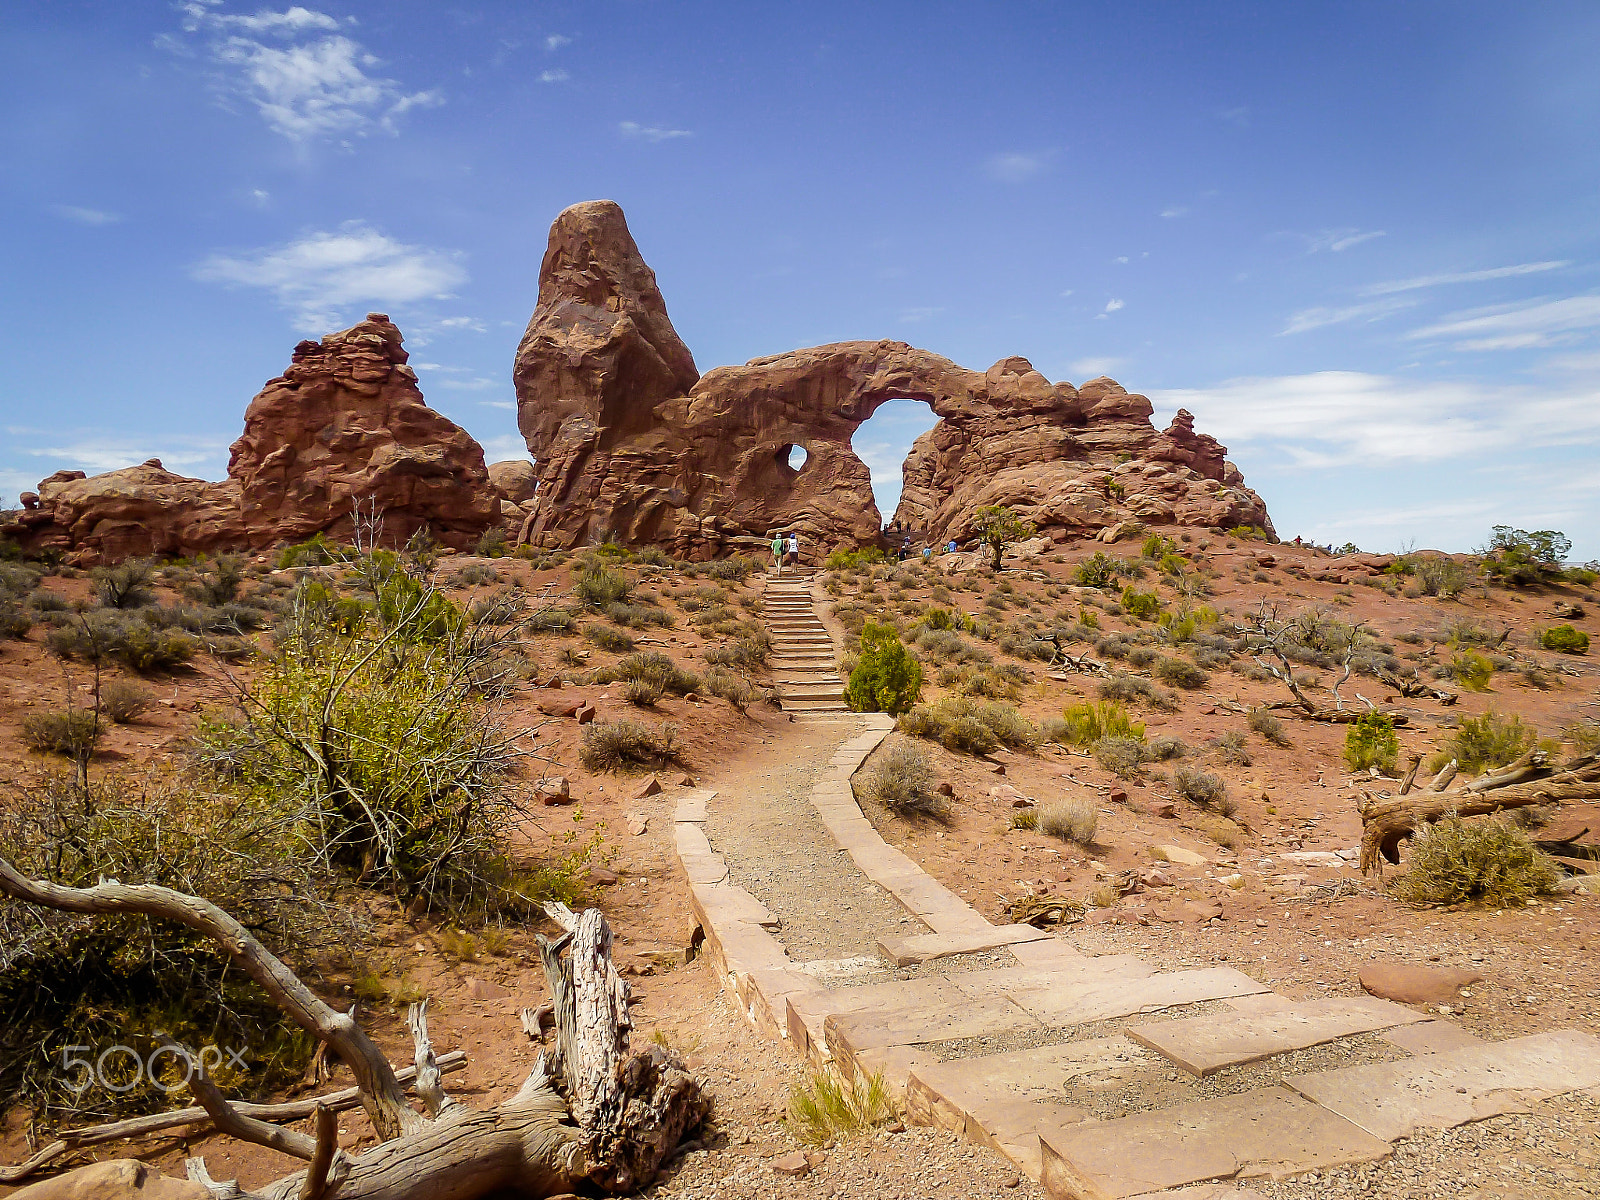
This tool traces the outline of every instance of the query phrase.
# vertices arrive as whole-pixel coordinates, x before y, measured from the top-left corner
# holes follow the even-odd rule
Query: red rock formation
[[[38,500],[3,532],[34,552],[59,551],[81,566],[143,556],[183,557],[239,544],[243,533],[238,511],[239,487],[234,481],[215,483],[178,475],[165,469],[159,459],[88,478],[82,471],[60,471],[40,483]]]
[[[259,546],[298,541],[320,530],[338,539],[351,537],[353,504],[374,505],[383,516],[383,541],[400,545],[424,525],[444,544],[465,549],[499,516],[481,447],[467,433],[425,404],[397,326],[376,312],[348,330],[296,345],[289,369],[262,389],[246,410],[244,434],[232,445],[229,474],[241,488],[241,514],[249,544]]]
[[[1057,537],[1094,531],[1133,518],[1156,524],[1271,526],[1260,498],[1246,489],[1215,439],[1193,433],[1192,418],[1182,411],[1164,434],[1150,425],[1151,403],[1108,379],[1054,385],[1022,358],[1006,358],[981,374],[900,342],[850,342],[799,350],[697,375],[692,358],[672,328],[656,283],[614,202],[574,205],[555,221],[541,272],[539,301],[516,357],[519,424],[537,464],[540,490],[523,534],[538,544],[565,548],[607,532],[628,542],[668,544],[676,553],[702,558],[744,537],[763,538],[776,528],[796,528],[813,548],[872,543],[880,528],[868,470],[850,447],[851,436],[882,402],[902,398],[925,400],[942,420],[912,448],[898,518],[934,541],[966,537],[969,514],[980,504],[1008,504]],[[802,445],[809,455],[799,472],[786,465],[791,446]]]

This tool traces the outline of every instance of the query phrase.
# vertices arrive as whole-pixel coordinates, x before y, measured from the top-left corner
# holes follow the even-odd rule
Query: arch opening
[[[779,450],[779,459],[792,471],[797,473],[802,470],[809,457],[809,453],[803,445],[797,444],[791,444]]]
[[[877,404],[871,416],[857,427],[851,438],[851,449],[870,471],[874,499],[880,514],[880,526],[885,529],[896,523],[897,513],[901,508],[906,460],[916,439],[932,428],[940,419],[926,400],[901,397],[892,397]],[[905,520],[909,527],[918,523],[913,520]]]

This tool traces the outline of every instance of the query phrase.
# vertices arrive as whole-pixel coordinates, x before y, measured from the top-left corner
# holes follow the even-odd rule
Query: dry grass
[[[1435,905],[1475,902],[1497,907],[1524,902],[1534,895],[1549,891],[1563,874],[1557,864],[1535,848],[1526,834],[1511,822],[1498,818],[1468,821],[1452,813],[1419,834],[1412,843],[1405,873],[1396,880],[1393,891],[1404,900]]]
[[[787,1123],[791,1132],[798,1140],[815,1145],[844,1139],[892,1121],[895,1116],[895,1107],[881,1072],[866,1077],[856,1072],[848,1078],[834,1065],[809,1072],[801,1083],[791,1087],[787,1113]]]
[[[896,813],[942,816],[948,812],[947,800],[936,789],[937,780],[928,753],[918,745],[897,736],[875,754],[867,767],[852,779],[852,788],[858,801],[867,800],[880,804]]]
[[[660,767],[679,762],[678,727],[669,723],[654,729],[628,719],[608,722],[594,722],[585,727],[580,748],[580,758],[584,766],[591,771],[619,771],[634,767]]]
[[[1097,829],[1099,811],[1094,802],[1082,797],[1069,797],[1050,802],[1040,807],[1037,814],[1037,828],[1042,833],[1084,846],[1092,845]]]

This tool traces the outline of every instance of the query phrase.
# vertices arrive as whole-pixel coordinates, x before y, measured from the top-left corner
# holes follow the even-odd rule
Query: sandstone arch
[[[913,448],[904,468],[906,492],[897,515],[934,541],[964,537],[966,514],[979,504],[1010,503],[1051,534],[1089,533],[1133,516],[1155,524],[1270,526],[1263,502],[1247,488],[1215,439],[1193,433],[1192,419],[1183,411],[1165,433],[1153,429],[1150,402],[1105,378],[1078,387],[1049,381],[1023,357],[1006,358],[980,373],[897,340],[847,342],[796,350],[701,374],[671,325],[662,296],[615,202],[593,201],[572,206],[556,219],[541,269],[539,301],[517,353],[514,373],[521,429],[537,466],[541,487],[525,536],[539,545],[568,548],[606,533],[633,544],[656,543],[696,558],[780,526],[797,529],[817,548],[875,543],[881,526],[867,467],[850,447],[851,436],[881,404],[893,399],[924,400],[941,419]],[[804,444],[809,458],[798,473],[779,461],[793,444]]]

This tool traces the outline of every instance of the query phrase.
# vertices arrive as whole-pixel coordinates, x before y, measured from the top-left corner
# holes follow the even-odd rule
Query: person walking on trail
[[[776,573],[781,576],[785,546],[784,533],[778,530],[771,545],[771,550],[775,560]]]
[[[785,561],[799,566],[800,543],[797,533],[791,532],[787,536]]]

